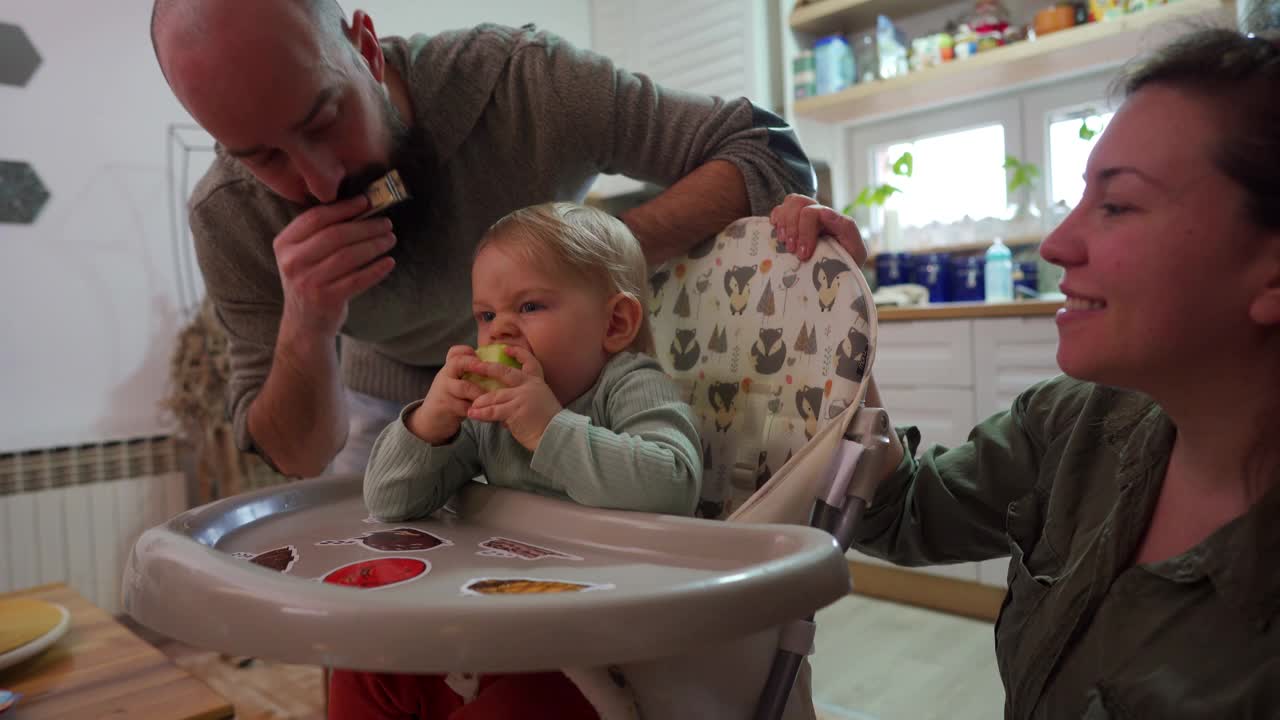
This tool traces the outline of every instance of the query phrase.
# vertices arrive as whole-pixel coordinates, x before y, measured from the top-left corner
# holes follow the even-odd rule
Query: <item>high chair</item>
[[[366,518],[358,477],[325,477],[229,498],[184,513],[140,536],[124,570],[124,608],[141,623],[194,646],[288,662],[387,672],[519,672],[561,668],[607,719],[814,718],[806,660],[814,638],[813,613],[847,594],[850,584],[844,551],[871,496],[890,429],[882,411],[860,411],[874,354],[877,321],[863,275],[835,241],[820,242],[813,259],[803,264],[776,244],[768,219],[748,217],[653,274],[650,315],[660,359],[701,419],[704,445],[704,488],[697,519],[601,510],[475,483],[460,492],[446,512],[415,522],[385,524]]]

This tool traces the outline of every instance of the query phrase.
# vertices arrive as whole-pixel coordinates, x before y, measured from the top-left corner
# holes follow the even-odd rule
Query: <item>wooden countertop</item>
[[[192,675],[169,661],[165,656],[65,584],[54,584],[11,593],[6,597],[25,597],[51,602],[65,607],[72,617],[67,634],[44,653],[0,672],[0,686],[23,695],[13,710],[16,720],[88,718],[127,718],[131,720],[221,720],[234,717],[233,705]]]
[[[907,307],[886,307],[878,310],[878,317],[881,322],[953,319],[1053,316],[1063,304],[1061,300],[1029,300],[1009,303],[944,303]]]

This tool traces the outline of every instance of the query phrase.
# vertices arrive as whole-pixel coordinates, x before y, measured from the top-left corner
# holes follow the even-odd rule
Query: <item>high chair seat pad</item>
[[[715,237],[655,270],[650,282],[650,316],[658,357],[697,414],[703,441],[704,473],[699,516],[729,518],[778,475],[786,476],[797,468],[797,456],[831,424],[845,428],[864,398],[876,348],[877,322],[871,291],[853,258],[834,239],[822,238],[810,259],[802,262],[779,243],[768,217],[751,217],[735,221]],[[813,497],[807,484],[802,489],[793,486],[805,509],[768,518],[770,522],[805,522]],[[817,475],[810,466],[804,474]]]
[[[453,511],[415,522],[383,523],[368,520],[358,476],[318,478],[225,499],[188,511],[141,535],[128,561],[124,578],[124,608],[138,621],[181,642],[226,653],[360,670],[407,672],[514,672],[631,662],[668,656],[756,633],[817,610],[848,593],[848,567],[833,538],[818,530],[794,525],[732,524],[696,519],[601,510],[473,482],[454,499]]]

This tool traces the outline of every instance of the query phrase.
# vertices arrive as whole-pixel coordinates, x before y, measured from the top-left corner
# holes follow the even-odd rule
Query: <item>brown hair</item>
[[[647,264],[640,244],[624,223],[615,217],[597,209],[572,203],[558,202],[531,206],[509,213],[491,226],[476,248],[476,256],[485,247],[496,244],[518,248],[532,264],[548,272],[567,276],[607,296],[620,293],[635,299],[641,306],[641,325],[628,350],[653,355],[655,346],[648,317]]]
[[[1273,32],[1243,34],[1232,30],[1216,28],[1197,30],[1179,37],[1132,66],[1118,80],[1126,98],[1145,87],[1157,85],[1183,90],[1209,100],[1222,121],[1222,130],[1212,159],[1219,169],[1246,192],[1246,208],[1251,220],[1263,230],[1280,230],[1280,34]],[[1250,492],[1259,496],[1280,481],[1280,447],[1261,436],[1244,460]],[[1258,428],[1275,428],[1280,409],[1272,407],[1259,421]]]
[[[1231,30],[1215,28],[1198,30],[1179,37],[1132,66],[1118,80],[1126,98],[1151,84],[1181,89],[1211,99],[1225,124],[1213,159],[1219,168],[1246,191],[1248,212],[1256,224],[1265,229],[1280,229],[1280,40],[1272,34],[1247,35]]]

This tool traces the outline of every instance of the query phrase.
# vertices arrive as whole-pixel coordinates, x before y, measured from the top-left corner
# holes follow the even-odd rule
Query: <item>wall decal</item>
[[[51,195],[32,166],[26,162],[6,160],[0,160],[0,223],[32,224]],[[5,42],[0,38],[0,47]],[[4,61],[0,59],[0,67]]]
[[[0,85],[26,86],[41,62],[41,58],[22,27],[7,23],[0,23]]]

